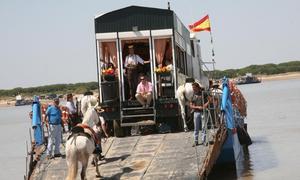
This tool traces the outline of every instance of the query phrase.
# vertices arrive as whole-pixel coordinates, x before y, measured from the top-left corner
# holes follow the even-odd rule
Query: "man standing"
[[[61,117],[62,113],[59,107],[59,99],[57,98],[55,98],[53,102],[53,105],[49,106],[46,112],[45,122],[48,124],[48,140],[47,153],[47,157],[48,159],[52,158],[52,149],[54,144],[55,144],[54,155],[54,157],[59,157],[61,156],[60,152],[61,134],[61,125],[62,121]]]
[[[78,119],[77,109],[76,109],[73,99],[73,95],[71,94],[67,94],[67,100],[66,107],[68,108],[69,114],[69,118],[68,127],[69,131],[75,126],[79,123],[80,123]]]
[[[195,82],[192,85],[193,90],[194,94],[190,103],[190,108],[193,110],[194,114],[194,142],[193,147],[199,145],[198,140],[199,133],[199,129],[202,129],[202,143],[199,144],[203,144],[204,139],[205,141],[205,136],[204,131],[202,127],[202,117],[203,109],[207,108],[208,104],[209,106],[209,101],[205,103],[203,103],[203,99],[201,89],[199,84]]]
[[[152,98],[152,83],[147,81],[144,76],[141,76],[140,78],[140,82],[137,87],[135,98],[136,96],[136,98],[143,107],[144,108],[148,108],[151,102]]]
[[[134,97],[136,87],[138,83],[138,63],[142,64],[147,63],[150,61],[145,61],[138,55],[134,54],[134,50],[133,45],[130,45],[128,46],[129,50],[129,55],[126,56],[125,63],[124,65],[126,69],[127,73],[128,82],[129,84],[130,96],[129,100],[132,100]]]
[[[93,96],[93,93],[94,92],[88,91],[84,93],[84,95],[81,100],[80,106],[81,114],[82,112],[82,117],[84,117],[84,116],[87,111],[89,107],[93,107],[97,105],[98,101],[99,98],[95,98],[97,97]]]

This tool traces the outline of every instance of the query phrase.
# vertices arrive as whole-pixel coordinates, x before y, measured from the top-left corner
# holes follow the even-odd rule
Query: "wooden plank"
[[[209,149],[207,152],[205,159],[199,172],[200,179],[206,179],[217,159],[222,149],[222,147],[226,139],[227,135],[227,130],[224,124],[222,124],[219,129],[218,129],[216,134],[214,137],[214,144],[210,145],[209,144]]]

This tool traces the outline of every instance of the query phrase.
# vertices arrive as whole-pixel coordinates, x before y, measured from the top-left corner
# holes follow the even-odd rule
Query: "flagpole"
[[[209,15],[207,15],[201,19],[193,24],[189,25],[189,27],[192,32],[208,31],[210,32],[211,50],[211,59],[213,61],[209,63],[211,64],[212,62],[213,66],[213,71],[210,75],[210,69],[208,69],[209,73],[209,77],[211,74],[211,79],[214,80],[215,76],[215,56],[214,49],[213,38],[212,34],[210,21],[209,19]]]
[[[212,31],[210,28],[210,32],[211,44],[211,50],[212,54],[211,55],[213,67],[212,80],[214,80],[215,72],[215,58],[214,47],[213,40]]]

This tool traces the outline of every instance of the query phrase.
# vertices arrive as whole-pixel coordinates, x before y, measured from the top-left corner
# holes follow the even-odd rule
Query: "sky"
[[[97,81],[94,23],[94,16],[133,5],[167,9],[167,0],[112,0],[108,1],[96,0],[85,1],[81,0],[42,0],[0,0],[0,89],[9,89],[17,87],[33,87],[52,84],[86,82]],[[199,20],[207,14],[210,16],[215,55],[216,68],[221,70],[241,68],[253,64],[279,63],[294,60],[300,60],[300,20],[300,0],[253,0],[249,1],[228,0],[224,1],[216,0],[169,0],[172,9],[186,26]],[[210,36],[208,32],[201,32],[196,34],[200,41],[203,61],[211,62],[211,49]]]

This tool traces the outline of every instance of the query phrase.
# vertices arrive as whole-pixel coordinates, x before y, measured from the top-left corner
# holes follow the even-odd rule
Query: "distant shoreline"
[[[10,98],[8,99],[0,99],[0,108],[3,107],[10,107],[15,106],[16,101],[14,99]],[[46,103],[47,104],[51,102],[51,100],[41,100],[41,103]]]
[[[15,106],[15,101],[11,100],[0,100],[0,109],[2,107],[6,107]]]
[[[283,80],[296,79],[300,79],[300,72],[289,72],[287,73],[278,74],[272,75],[265,75],[259,76],[257,77],[261,78],[262,82],[265,81]]]
[[[261,82],[268,81],[285,80],[294,79],[300,79],[300,72],[290,72],[286,73],[271,75],[267,75],[257,76],[263,81]],[[0,108],[3,107],[8,107],[15,106],[15,100],[11,98],[7,99],[0,99]]]

